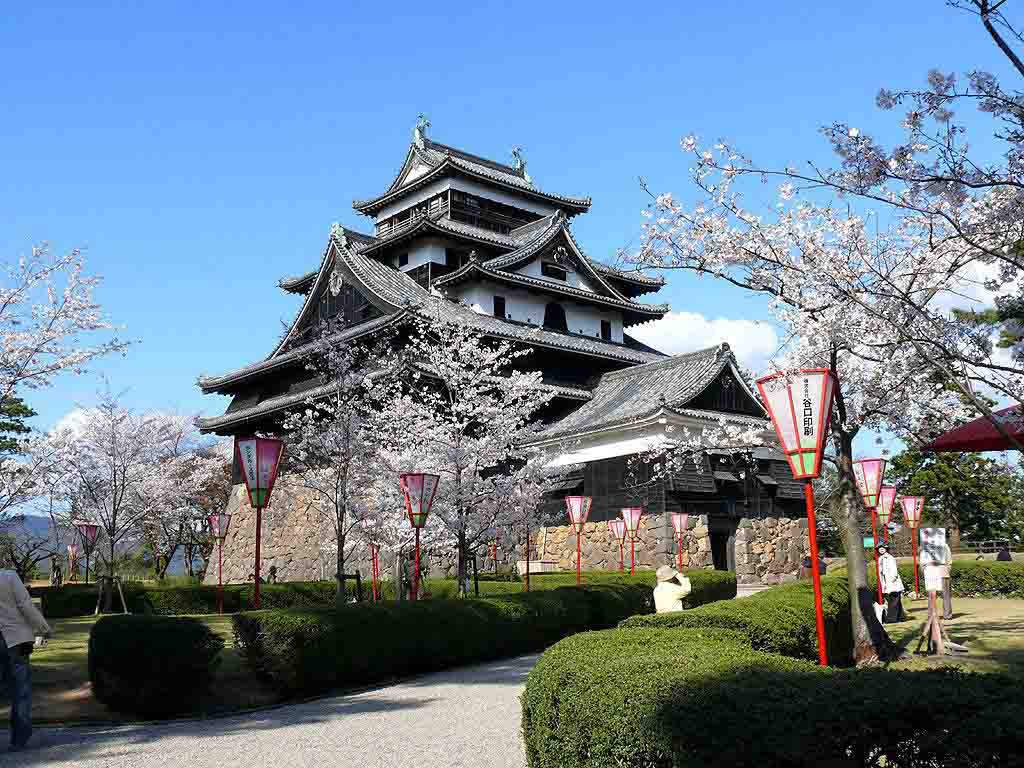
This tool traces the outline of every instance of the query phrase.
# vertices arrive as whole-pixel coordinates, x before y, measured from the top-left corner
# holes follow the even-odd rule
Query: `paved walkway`
[[[364,693],[332,697],[308,703],[286,706],[260,713],[208,720],[133,727],[38,729],[31,749],[15,754],[0,753],[2,766],[107,766],[151,768],[174,765],[189,768],[281,768],[327,766],[335,768],[458,767],[524,768],[525,760],[521,746],[519,695],[538,656],[534,655],[483,665],[456,669]]]

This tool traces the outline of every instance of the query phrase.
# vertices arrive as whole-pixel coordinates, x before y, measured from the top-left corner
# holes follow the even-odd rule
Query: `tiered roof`
[[[367,321],[339,329],[327,341],[340,344],[423,319],[441,319],[469,326],[492,338],[515,341],[598,361],[596,371],[665,359],[663,355],[625,334],[621,343],[479,313],[442,295],[444,289],[474,279],[515,285],[534,293],[546,293],[620,312],[626,326],[662,316],[670,307],[638,303],[635,297],[660,289],[665,280],[602,264],[583,253],[569,227],[569,217],[588,210],[591,199],[550,194],[537,188],[525,171],[525,163],[513,168],[427,139],[418,132],[400,171],[383,195],[354,204],[359,211],[370,215],[441,177],[462,176],[521,198],[548,203],[555,212],[505,233],[454,220],[449,210],[410,210],[408,219],[375,236],[335,225],[317,269],[278,281],[281,289],[305,298],[288,332],[265,359],[221,375],[199,377],[202,391],[232,394],[235,398],[224,415],[200,420],[203,430],[232,430],[262,419],[329,391],[302,364],[317,347],[308,334],[325,291],[339,278],[374,306]],[[395,252],[422,235],[437,235],[475,252],[467,264],[433,280],[430,290],[390,264]],[[563,252],[593,291],[516,271],[554,247]],[[590,399],[589,390],[547,383],[557,397],[581,403]]]
[[[406,195],[448,176],[462,176],[492,186],[503,187],[522,196],[558,206],[571,215],[587,211],[591,203],[591,198],[558,195],[545,192],[536,187],[523,170],[497,162],[424,138],[420,144],[414,143],[410,146],[403,165],[387,190],[374,198],[353,201],[353,209],[364,214],[373,214]]]

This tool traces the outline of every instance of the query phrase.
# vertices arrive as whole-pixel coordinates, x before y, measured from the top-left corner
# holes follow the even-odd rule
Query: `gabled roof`
[[[573,213],[582,213],[589,209],[591,202],[589,197],[583,198],[557,195],[541,191],[520,171],[512,167],[442,144],[425,139],[422,147],[412,143],[401,168],[387,190],[377,197],[353,201],[353,208],[361,213],[372,214],[410,192],[421,188],[442,177],[452,174],[462,175],[488,184],[501,186],[524,195],[565,209]],[[408,180],[409,172],[418,165],[426,167],[428,171]]]
[[[251,403],[239,403],[239,408],[234,401],[231,408],[224,415],[198,418],[198,426],[202,432],[211,432],[233,428],[251,421],[263,419],[301,404],[318,400],[331,394],[337,387],[336,383],[319,384],[317,380],[308,380],[301,383],[290,391],[284,394]],[[590,398],[590,393],[584,389],[541,382],[538,388],[560,398],[584,402]],[[425,370],[421,365],[414,363],[413,368]]]
[[[624,324],[631,325],[659,318],[668,312],[670,308],[668,304],[654,305],[641,304],[615,295],[606,295],[574,287],[561,282],[487,267],[494,261],[484,263],[472,260],[460,268],[434,281],[433,285],[439,288],[475,279],[487,279],[497,282],[532,289],[537,289],[560,296],[566,296],[584,302],[624,310]]]
[[[235,388],[245,380],[282,366],[294,364],[313,349],[310,343],[287,351],[288,343],[294,339],[308,316],[316,310],[315,297],[321,285],[327,285],[336,270],[355,285],[385,316],[345,329],[332,338],[341,341],[376,332],[385,326],[407,320],[416,315],[429,319],[436,318],[462,323],[492,337],[518,341],[534,346],[565,350],[585,355],[631,363],[640,363],[663,358],[662,354],[626,336],[621,344],[583,335],[559,332],[479,314],[471,309],[430,293],[406,274],[370,257],[365,247],[348,240],[343,229],[339,227],[333,230],[312,288],[286,335],[266,359],[222,375],[200,377],[199,385],[205,393]]]
[[[767,413],[763,418],[686,408],[687,404],[703,392],[725,370],[730,368],[734,377],[746,386],[729,346],[724,344],[604,374],[593,392],[592,399],[580,408],[542,431],[538,437],[542,440],[582,435],[622,426],[653,417],[663,410],[698,418],[716,418],[722,416],[732,420],[767,425]]]
[[[320,270],[316,269],[299,276],[286,277],[279,280],[278,286],[287,293],[308,294],[312,287]],[[338,227],[339,231],[343,233],[348,240],[357,245],[367,246],[375,242],[376,237],[343,227]]]

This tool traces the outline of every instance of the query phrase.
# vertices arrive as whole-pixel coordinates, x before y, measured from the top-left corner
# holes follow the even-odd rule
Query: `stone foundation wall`
[[[757,519],[744,519],[739,520],[735,535],[734,556],[738,583],[770,585],[797,579],[801,561],[809,549],[806,519],[771,518]],[[669,515],[643,518],[635,547],[636,568],[652,569],[664,564],[678,565],[679,561]],[[609,532],[605,521],[585,524],[581,544],[583,570],[616,570],[619,566],[619,547]],[[571,571],[576,569],[576,532],[571,526],[545,527],[536,534],[534,551],[540,559],[556,563],[559,570]],[[685,569],[709,569],[714,568],[708,517],[704,515],[689,518],[681,561]],[[630,546],[627,538],[624,550],[626,570],[630,567]]]
[[[333,578],[336,569],[333,526],[318,513],[305,490],[283,475],[276,484],[272,506],[263,513],[261,571],[265,579],[270,567],[276,565],[278,581],[301,581]],[[775,584],[796,579],[802,559],[809,550],[807,519],[770,518],[740,520],[736,529],[734,550],[737,579],[740,584]],[[226,508],[232,519],[224,545],[223,575],[225,583],[243,583],[249,580],[255,557],[255,513],[249,505],[243,484],[234,488]],[[642,518],[635,547],[636,568],[653,569],[666,563],[676,566],[679,561],[669,515],[654,515]],[[571,526],[544,527],[534,533],[530,557],[555,564],[558,570],[574,571],[576,567],[576,533]],[[586,523],[581,542],[582,566],[584,570],[618,570],[620,560],[619,546],[608,531],[607,522]],[[714,568],[708,516],[690,516],[681,560],[685,569]],[[455,576],[455,554],[446,550],[426,555],[425,572],[434,577]],[[360,546],[349,558],[345,570],[369,578],[370,570],[367,557]],[[494,570],[488,548],[479,548],[478,569],[482,573]],[[204,582],[217,584],[217,552],[215,548]],[[522,552],[499,552],[500,568],[510,568]],[[382,577],[390,579],[394,559],[382,554]],[[623,549],[626,570],[630,568],[630,545],[628,538]]]
[[[797,579],[801,562],[809,551],[808,522],[806,518],[770,518],[741,520],[736,532],[735,545],[735,555],[737,579],[739,584],[776,584]]]

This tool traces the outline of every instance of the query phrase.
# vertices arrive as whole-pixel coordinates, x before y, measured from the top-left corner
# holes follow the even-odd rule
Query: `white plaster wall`
[[[453,189],[540,214],[545,216],[555,212],[556,206],[524,198],[468,180],[448,178],[439,180],[381,209],[376,216],[376,221],[380,222],[402,211],[415,206],[448,189]]]
[[[554,298],[503,285],[483,281],[478,283],[465,284],[449,290],[448,297],[464,302],[479,313],[489,315],[493,313],[493,296],[505,296],[507,319],[541,325],[543,321],[545,306]],[[621,313],[614,310],[605,311],[569,300],[558,300],[565,311],[568,330],[600,339],[601,320],[611,321],[612,341],[623,342],[623,329]]]
[[[409,256],[408,265],[398,268],[404,273],[429,262],[440,264],[446,264],[445,250],[448,242],[444,240],[435,238],[422,238],[415,241],[413,245],[407,252]],[[397,268],[398,252],[392,257]]]
[[[513,271],[539,279],[549,280],[554,283],[561,284],[561,282],[547,277],[542,274],[542,259],[537,258]],[[583,290],[593,292],[591,285],[574,270],[571,266],[557,265],[567,270],[567,278],[564,284]]]

